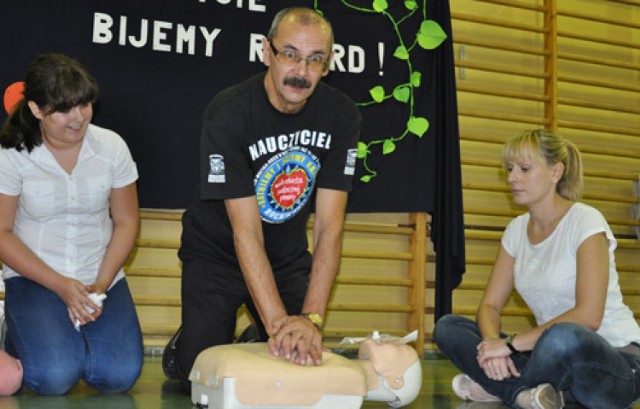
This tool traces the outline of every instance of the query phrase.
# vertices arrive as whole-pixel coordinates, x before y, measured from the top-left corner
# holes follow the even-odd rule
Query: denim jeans
[[[519,392],[536,386],[543,383],[550,383],[558,391],[563,391],[568,401],[576,401],[586,407],[594,409],[620,409],[630,407],[640,396],[640,356],[620,352],[599,335],[583,326],[572,323],[558,323],[547,329],[539,339],[533,351],[510,355],[522,376],[508,378],[502,381],[496,381],[487,377],[477,361],[477,346],[482,340],[477,323],[464,317],[447,314],[439,319],[434,330],[434,339],[441,351],[451,360],[453,364],[479,384],[488,392],[500,398],[511,407],[516,408],[516,398]]]
[[[104,393],[121,393],[131,388],[140,374],[143,355],[142,337],[138,319],[126,279],[121,279],[108,291],[101,316],[95,321],[82,326],[78,332],[70,320],[65,303],[53,292],[28,279],[17,277],[6,280],[6,285],[7,352],[21,360],[24,371],[23,383],[38,395],[63,395],[82,379],[89,385]]]

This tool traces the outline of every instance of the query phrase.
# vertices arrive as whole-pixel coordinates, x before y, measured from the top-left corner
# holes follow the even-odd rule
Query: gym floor
[[[176,381],[166,379],[161,369],[161,356],[146,356],[141,377],[136,384],[126,395],[100,395],[91,388],[81,383],[65,396],[55,397],[35,396],[27,391],[14,396],[0,398],[0,409],[130,409],[194,409],[189,396],[182,394]],[[433,352],[427,352],[423,364],[423,382],[419,397],[405,408],[414,409],[505,409],[507,405],[492,403],[464,402],[453,394],[450,384],[451,378],[459,372],[451,363],[440,354]],[[363,409],[380,409],[389,407],[385,402],[363,402]],[[633,407],[639,409],[640,404]]]

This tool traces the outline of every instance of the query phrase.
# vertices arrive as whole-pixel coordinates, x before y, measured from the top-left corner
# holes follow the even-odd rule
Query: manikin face
[[[331,32],[329,26],[322,24],[303,25],[297,22],[292,14],[281,20],[278,30],[271,43],[267,39],[263,39],[263,61],[270,68],[265,78],[265,85],[270,102],[279,111],[285,113],[294,113],[300,111],[315,89],[320,79],[328,74],[331,55]]]
[[[521,205],[530,206],[542,201],[544,199],[556,194],[556,187],[562,173],[562,164],[558,163],[550,166],[538,159],[532,159],[530,155],[525,154],[514,160],[507,162],[508,182],[511,187],[514,202]]]
[[[55,111],[51,113],[44,113],[33,101],[29,101],[28,105],[35,117],[39,118],[44,142],[49,146],[56,148],[62,148],[69,147],[81,143],[92,118],[93,111],[91,103],[83,105],[79,105],[72,108],[67,112],[61,112]]]

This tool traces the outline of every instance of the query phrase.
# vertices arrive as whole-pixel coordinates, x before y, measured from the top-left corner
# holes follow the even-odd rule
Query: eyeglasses
[[[270,47],[275,57],[282,63],[290,66],[294,66],[300,63],[300,61],[304,61],[310,70],[318,72],[322,72],[326,70],[328,62],[328,59],[320,55],[314,55],[304,58],[299,56],[296,52],[288,50],[282,51],[277,50],[271,41],[269,41]]]

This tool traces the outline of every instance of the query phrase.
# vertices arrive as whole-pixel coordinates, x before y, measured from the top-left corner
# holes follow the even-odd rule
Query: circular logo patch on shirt
[[[294,147],[271,158],[256,175],[255,184],[258,203],[262,219],[269,223],[283,223],[298,214],[308,201],[312,193],[316,177],[320,167],[319,161],[315,155],[303,147]]]

